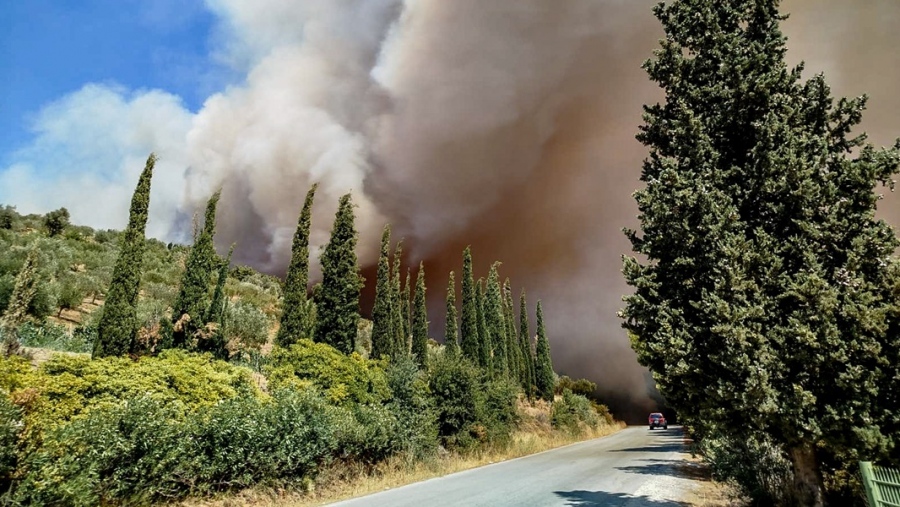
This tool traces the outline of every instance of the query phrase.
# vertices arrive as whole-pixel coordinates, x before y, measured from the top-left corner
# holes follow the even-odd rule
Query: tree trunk
[[[824,507],[824,487],[814,446],[807,444],[789,448],[788,453],[793,467],[793,492],[799,505],[813,507]]]

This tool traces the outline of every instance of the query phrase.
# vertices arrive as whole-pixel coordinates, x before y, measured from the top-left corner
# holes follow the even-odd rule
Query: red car
[[[662,413],[651,413],[648,419],[650,431],[656,428],[660,428],[667,429],[667,421]]]

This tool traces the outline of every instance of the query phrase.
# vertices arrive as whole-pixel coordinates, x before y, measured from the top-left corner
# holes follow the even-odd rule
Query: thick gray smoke
[[[643,104],[660,99],[640,68],[662,34],[646,0],[594,0],[487,2],[480,0],[325,0],[289,3],[279,1],[209,0],[225,21],[226,58],[249,73],[245,83],[208,99],[188,136],[190,163],[188,200],[196,208],[216,186],[224,186],[220,242],[237,241],[239,258],[276,273],[287,264],[290,240],[303,196],[312,181],[320,182],[312,243],[325,244],[338,195],[352,190],[357,205],[361,263],[373,264],[381,225],[390,221],[411,247],[410,260],[425,259],[435,309],[449,269],[459,270],[461,249],[471,243],[480,274],[495,260],[503,260],[502,273],[529,290],[530,303],[542,298],[558,370],[597,381],[603,391],[627,397],[638,407],[650,406],[645,372],[637,364],[615,314],[627,289],[620,275],[620,256],[629,250],[620,228],[633,224],[636,210],[630,195],[636,187],[644,149],[633,139]],[[797,13],[786,26],[794,60],[807,59],[809,71],[827,71],[838,93],[853,95],[869,90],[876,104],[866,124],[883,144],[896,134],[898,97],[891,93],[898,77],[898,2],[826,3],[793,1],[784,7]]]

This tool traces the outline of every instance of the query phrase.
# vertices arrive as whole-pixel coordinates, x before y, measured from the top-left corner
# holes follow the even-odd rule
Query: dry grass
[[[534,407],[524,404],[519,405],[522,420],[509,445],[502,448],[489,448],[466,454],[444,452],[429,460],[411,463],[400,458],[381,463],[373,467],[364,467],[356,464],[340,463],[322,471],[315,485],[308,484],[308,491],[271,491],[250,490],[220,498],[202,501],[192,500],[183,505],[195,507],[231,507],[241,505],[283,507],[304,507],[322,505],[386,490],[421,481],[541,452],[581,441],[612,434],[625,427],[624,423],[601,425],[597,429],[586,428],[578,435],[553,430],[549,423],[549,405],[539,401]]]
[[[707,466],[703,464],[699,457],[695,456],[688,459],[679,472],[697,482],[698,487],[694,489],[686,500],[686,505],[690,507],[747,507],[749,504],[736,487],[730,484],[714,481]]]

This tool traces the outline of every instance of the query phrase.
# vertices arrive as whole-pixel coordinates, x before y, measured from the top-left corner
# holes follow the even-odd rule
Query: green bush
[[[13,500],[22,504],[47,505],[96,505],[116,503],[144,504],[156,501],[172,501],[186,496],[239,489],[262,483],[276,485],[314,477],[320,467],[338,455],[349,433],[355,433],[360,426],[347,410],[331,406],[313,390],[300,391],[278,391],[270,401],[242,395],[211,408],[207,413],[195,413],[180,421],[177,411],[156,399],[140,398],[118,406],[95,411],[88,417],[58,428],[47,435],[41,448],[27,458],[24,469],[28,471],[13,493]]]
[[[551,423],[553,427],[566,430],[574,433],[580,431],[584,425],[594,428],[600,423],[600,418],[591,401],[582,395],[574,393],[570,390],[566,388],[563,392],[562,397],[553,403],[551,411]]]
[[[8,491],[17,463],[17,456],[18,438],[23,426],[21,410],[11,402],[7,395],[0,393],[0,491]]]
[[[259,349],[268,340],[268,333],[271,322],[267,315],[254,305],[240,300],[227,305],[224,316],[224,324],[222,330],[226,343],[231,343],[234,349],[241,350]]]
[[[481,379],[481,371],[464,356],[451,354],[436,355],[429,363],[428,381],[434,404],[437,408],[437,418],[438,434],[448,446],[467,446],[472,444],[470,432],[479,420],[479,412],[485,402]]]
[[[563,375],[558,379],[555,390],[555,395],[562,395],[566,389],[570,390],[573,393],[589,398],[593,395],[597,387],[596,384],[586,379],[582,379],[574,380],[567,376]]]
[[[519,420],[516,402],[519,391],[518,384],[508,379],[497,379],[484,384],[484,407],[479,411],[480,421],[485,428],[487,440],[491,442],[506,443]]]
[[[292,387],[299,388],[315,385],[322,389],[332,402],[341,405],[354,404],[377,404],[390,399],[390,390],[383,370],[378,362],[364,359],[357,354],[345,355],[327,344],[315,343],[310,340],[302,339],[288,348],[275,347],[269,358],[269,364],[264,367],[271,389],[276,389]]]
[[[161,402],[182,414],[191,413],[241,395],[255,396],[259,394],[248,370],[213,360],[207,355],[190,354],[180,350],[166,350],[158,357],[143,357],[136,361],[121,356],[92,360],[87,356],[56,355],[40,366],[39,370],[23,369],[19,364],[6,360],[12,371],[6,378],[0,376],[0,386],[15,397],[17,390],[28,390],[32,392],[25,410],[25,422],[38,433],[60,425],[72,419],[82,417],[99,408],[117,406],[127,400],[148,397]]]
[[[410,459],[419,459],[433,453],[436,449],[438,441],[438,423],[434,400],[431,395],[426,374],[418,369],[418,365],[410,358],[403,358],[390,365],[387,371],[387,380],[392,396],[387,408],[396,418],[398,425],[400,451]]]
[[[89,335],[75,331],[69,333],[65,327],[46,321],[40,324],[28,322],[18,328],[18,338],[23,346],[30,347],[43,348],[60,351],[82,353],[91,353],[93,341]]]
[[[743,438],[736,438],[720,435],[714,431],[708,431],[706,435],[698,441],[698,449],[709,466],[715,480],[724,482],[729,481],[739,486],[747,497],[751,499],[755,505],[764,505],[768,506],[785,505],[784,500],[790,496],[789,490],[793,481],[790,462],[784,452],[771,442],[767,436],[758,433],[750,434]]]

